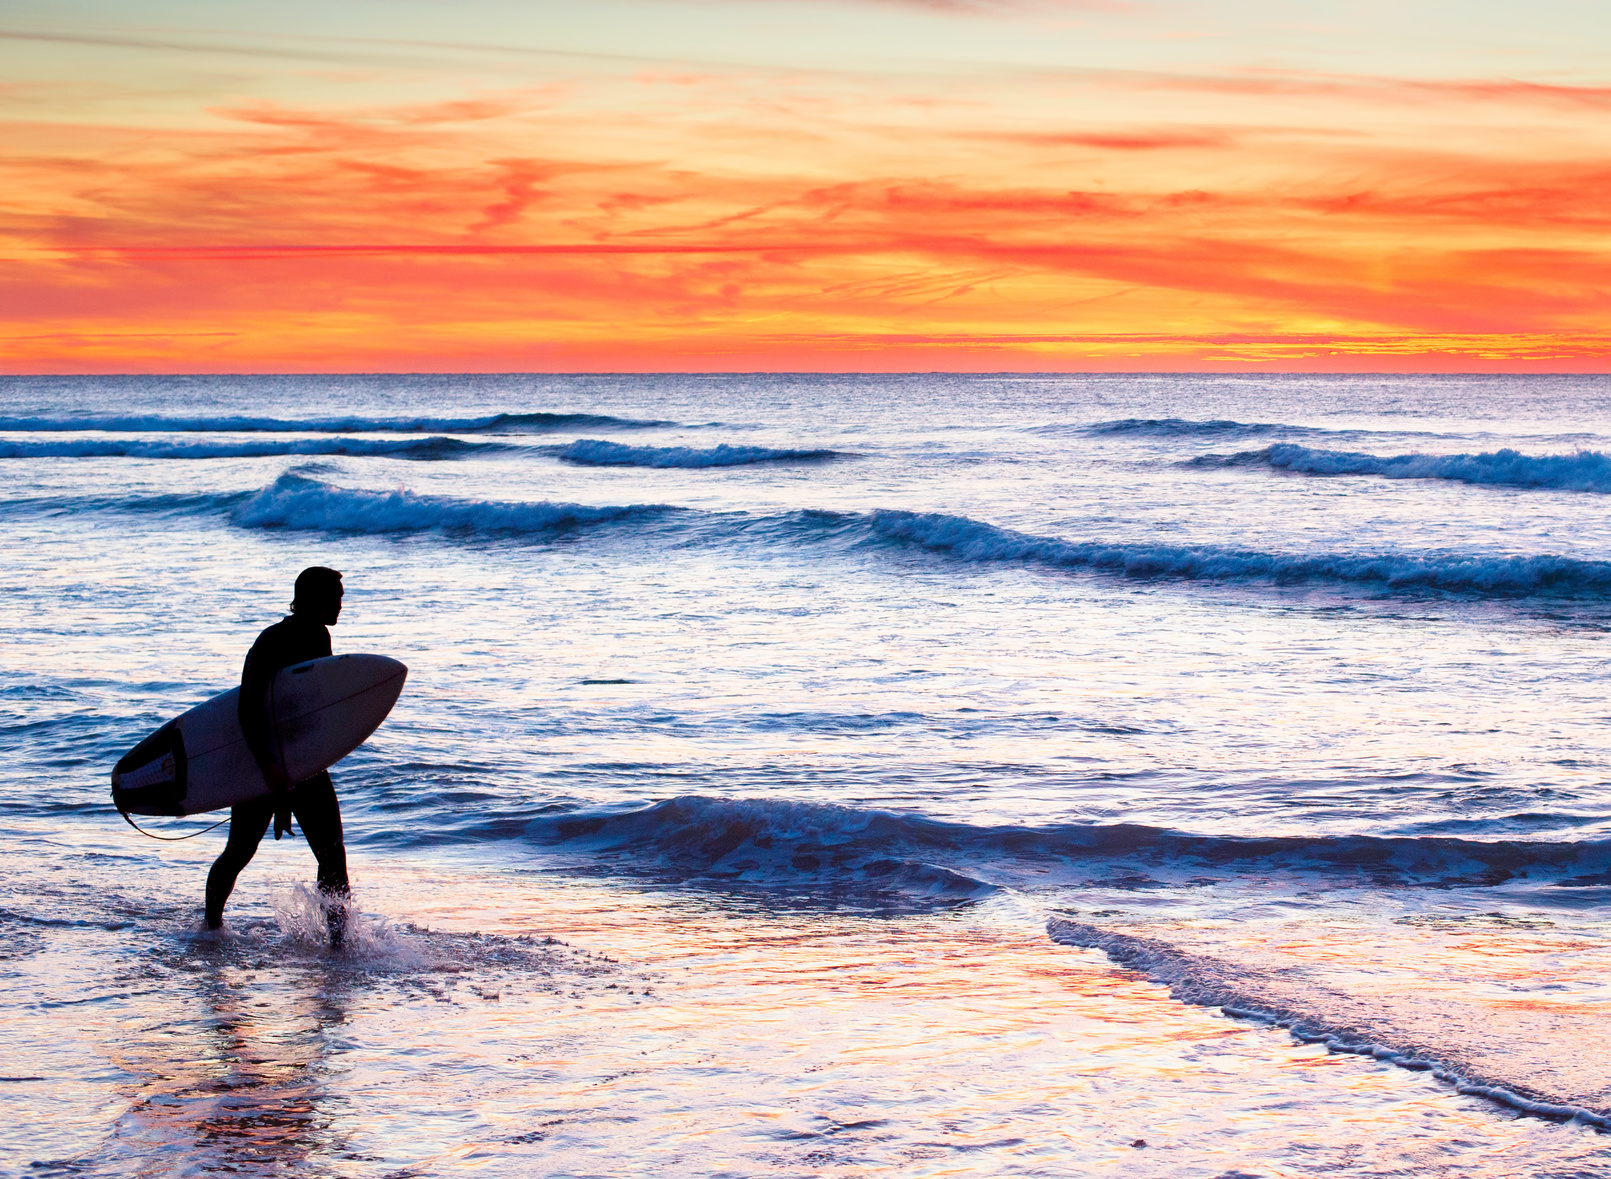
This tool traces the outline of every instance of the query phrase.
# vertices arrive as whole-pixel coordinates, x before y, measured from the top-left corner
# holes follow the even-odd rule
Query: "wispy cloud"
[[[1073,147],[1122,152],[1179,149],[1224,148],[1234,143],[1232,132],[1218,129],[1137,127],[1123,130],[1097,131],[1017,131],[969,132],[967,137],[1000,143],[1004,142],[1036,147],[1063,148]]]
[[[1481,79],[1396,77],[1389,75],[1344,74],[1305,70],[1250,69],[1224,72],[1169,73],[1113,72],[1108,75],[1115,83],[1143,88],[1166,89],[1256,97],[1310,97],[1359,99],[1397,103],[1469,102],[1573,108],[1594,111],[1611,109],[1611,87],[1555,84],[1505,78]]]

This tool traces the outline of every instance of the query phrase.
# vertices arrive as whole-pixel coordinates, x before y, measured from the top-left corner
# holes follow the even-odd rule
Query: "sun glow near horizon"
[[[270,18],[235,5],[17,7],[0,32],[11,83],[5,87],[4,372],[217,371],[1132,369],[1427,371],[1605,371],[1611,344],[1605,324],[1611,80],[1592,74],[1607,18],[1562,0],[1523,23],[1496,8],[1425,4],[1340,20],[1333,4],[1226,5],[609,0],[586,6],[289,5]],[[1438,17],[1460,13],[1460,33],[1440,42]]]

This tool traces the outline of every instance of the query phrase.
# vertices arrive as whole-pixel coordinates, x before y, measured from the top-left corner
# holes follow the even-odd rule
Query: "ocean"
[[[0,862],[0,1175],[568,1176],[1603,1176],[1611,1172],[1611,707],[1606,698],[1611,596],[1611,377],[1465,376],[873,375],[38,377],[0,379],[4,612],[0,653],[4,858]],[[159,843],[127,827],[108,801],[112,762],[165,719],[235,684],[252,638],[285,612],[296,571],[316,563],[346,574],[335,650],[387,653],[412,669],[402,700],[376,736],[336,768],[359,917],[347,950],[325,948],[305,842],[265,840],[214,936],[199,930],[205,868],[224,843],[218,815],[146,821]]]

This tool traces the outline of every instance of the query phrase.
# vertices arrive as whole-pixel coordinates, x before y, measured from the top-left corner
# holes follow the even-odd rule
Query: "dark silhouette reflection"
[[[153,1175],[215,1169],[239,1174],[319,1172],[345,1153],[330,1107],[331,1099],[321,1068],[328,1056],[332,1029],[346,1022],[347,994],[340,961],[269,962],[264,950],[228,945],[200,945],[154,974],[166,976],[159,988],[172,1014],[141,1029],[128,1028],[115,1063],[134,1076],[130,1106],[112,1131],[111,1154],[138,1155]]]

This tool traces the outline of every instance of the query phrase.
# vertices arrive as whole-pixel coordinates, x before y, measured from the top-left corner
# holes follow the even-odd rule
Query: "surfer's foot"
[[[326,919],[331,949],[340,950],[344,945],[348,922],[347,904],[344,897],[326,897],[324,902],[326,911]]]
[[[205,929],[209,931],[216,931],[222,928],[223,921],[221,915],[216,916],[210,913],[205,915],[204,920]]]

